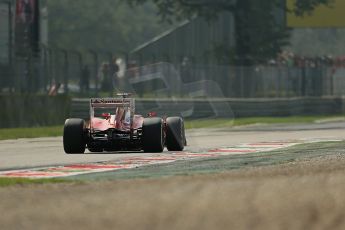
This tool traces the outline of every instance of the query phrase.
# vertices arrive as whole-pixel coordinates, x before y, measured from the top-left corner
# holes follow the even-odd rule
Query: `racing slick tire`
[[[143,123],[142,130],[143,133],[142,138],[142,143],[144,152],[152,152],[156,153],[161,152],[164,150],[164,141],[163,128],[163,124],[162,119],[157,117],[152,117],[154,118],[145,118]]]
[[[186,144],[185,138],[184,123],[183,119],[180,117],[168,117],[166,120],[166,145],[168,150],[171,151],[183,151],[184,147]]]
[[[85,124],[84,120],[76,118],[70,118],[72,119],[67,119],[65,122],[63,136],[63,144],[65,153],[70,154],[80,154],[85,152],[86,145],[84,137]]]

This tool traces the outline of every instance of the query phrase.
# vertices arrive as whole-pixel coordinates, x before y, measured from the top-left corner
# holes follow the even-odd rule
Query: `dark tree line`
[[[158,13],[163,21],[168,21],[188,19],[192,18],[196,16],[205,18],[208,20],[214,20],[221,12],[229,12],[233,13],[235,20],[236,41],[235,56],[235,61],[239,64],[249,65],[258,60],[263,60],[274,57],[280,51],[282,47],[288,44],[289,34],[289,29],[280,21],[276,18],[279,11],[283,14],[287,12],[293,13],[298,16],[303,16],[312,12],[317,7],[321,5],[327,5],[331,4],[332,0],[299,0],[295,2],[293,9],[287,9],[285,0],[125,0],[132,6],[144,4],[148,2],[154,3],[158,9]],[[226,43],[223,50],[226,50]]]
[[[48,8],[49,28],[49,43],[52,47],[76,50],[87,50],[91,49],[99,51],[110,52],[127,52],[151,38],[171,27],[168,23],[161,23],[156,14],[155,6],[151,3],[147,3],[138,7],[131,8],[126,3],[121,0],[49,0],[41,1],[46,4]]]

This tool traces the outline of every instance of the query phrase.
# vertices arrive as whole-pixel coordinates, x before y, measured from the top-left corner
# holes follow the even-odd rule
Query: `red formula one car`
[[[128,98],[129,94],[120,94],[118,98],[94,98],[90,99],[90,120],[87,125],[83,119],[73,118],[67,119],[65,123],[63,137],[63,143],[65,152],[69,154],[78,153],[84,153],[86,148],[91,152],[114,151],[129,151],[162,152],[166,146],[169,151],[182,151],[186,143],[184,124],[182,117],[171,117],[165,118],[155,117],[153,113],[144,118],[142,115],[135,115],[135,99]]]

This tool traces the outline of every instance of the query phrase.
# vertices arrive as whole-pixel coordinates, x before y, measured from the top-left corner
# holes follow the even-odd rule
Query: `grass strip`
[[[339,156],[339,154],[345,154],[345,142],[318,142],[320,143],[303,144],[277,150],[243,155],[233,155],[196,159],[176,161],[171,163],[163,164],[149,165],[131,169],[125,169],[117,171],[78,175],[67,178],[65,179],[77,180],[81,181],[96,180],[135,179],[140,178],[157,178],[169,176],[187,176],[199,174],[210,174],[227,172],[232,170],[245,169],[257,167],[277,165],[281,164],[320,157]]]
[[[328,119],[333,119],[337,118],[341,119],[345,117],[340,115],[336,116],[323,116],[300,116],[278,117],[252,117],[248,118],[226,119],[210,119],[190,120],[186,120],[185,125],[186,129],[197,128],[222,128],[247,125],[260,123],[261,124],[269,124],[304,123],[311,123],[315,122],[319,120]]]
[[[345,117],[338,115],[340,116],[302,116],[280,117],[256,117],[248,118],[226,119],[210,119],[188,120],[185,121],[185,125],[186,129],[199,128],[225,128],[229,127],[247,125],[259,123],[264,124],[273,124],[296,123],[310,123],[314,122],[318,120],[339,118],[340,119]],[[24,138],[52,137],[62,136],[63,130],[63,125],[59,126],[44,127],[24,128],[18,128],[0,129],[0,140]]]
[[[70,183],[74,181],[69,180],[59,179],[55,178],[51,179],[35,179],[17,178],[0,178],[0,187],[5,187],[17,185],[24,185],[39,184],[43,184],[62,183]]]
[[[62,136],[63,130],[63,126],[50,126],[48,127],[44,127],[24,128],[16,128],[0,129],[0,140],[12,139],[25,138],[49,137],[51,137]]]

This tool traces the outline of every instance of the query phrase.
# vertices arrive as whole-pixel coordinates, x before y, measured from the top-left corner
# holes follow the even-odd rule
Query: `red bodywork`
[[[87,146],[89,150],[94,152],[106,150],[107,151],[117,151],[124,150],[122,151],[142,150],[144,145],[143,143],[144,127],[149,127],[149,125],[145,126],[144,122],[145,118],[141,115],[135,115],[135,103],[134,99],[125,97],[128,95],[123,95],[123,98],[92,98],[90,101],[90,121],[87,127]],[[162,137],[154,137],[163,145],[165,144],[166,134],[166,124],[165,119],[160,118],[162,123],[161,131]],[[152,112],[147,117],[154,117],[158,114]],[[161,148],[160,144],[157,148]]]
[[[91,127],[95,130],[99,131],[103,131],[107,130],[111,128],[115,128],[122,131],[129,131],[130,129],[130,124],[125,122],[125,121],[126,120],[118,118],[121,116],[114,115],[110,115],[110,117],[106,118],[105,119],[96,117],[92,118],[91,123]],[[142,127],[144,119],[144,117],[140,115],[134,115],[133,120],[133,129],[138,129]]]

